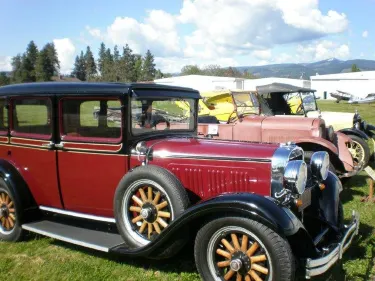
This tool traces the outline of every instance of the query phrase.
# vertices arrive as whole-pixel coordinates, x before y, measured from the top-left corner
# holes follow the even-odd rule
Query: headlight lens
[[[314,153],[311,158],[310,164],[312,173],[315,178],[320,181],[325,180],[328,176],[328,175],[330,164],[329,154],[328,153],[323,151],[319,151]]]
[[[307,179],[307,167],[305,162],[301,160],[295,160],[287,163],[284,174],[284,181],[286,184],[287,188],[296,193],[301,194],[305,191]]]

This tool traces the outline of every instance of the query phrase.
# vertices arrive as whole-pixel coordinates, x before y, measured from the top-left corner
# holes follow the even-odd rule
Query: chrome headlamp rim
[[[310,161],[311,171],[314,178],[319,181],[323,181],[327,179],[329,173],[330,163],[329,155],[327,152],[323,151],[318,151],[313,154]]]
[[[286,188],[290,189],[292,192],[297,193],[300,195],[304,193],[306,187],[307,181],[307,167],[306,163],[302,160],[294,160],[289,162],[288,162],[285,168],[284,177],[284,182],[286,186]]]

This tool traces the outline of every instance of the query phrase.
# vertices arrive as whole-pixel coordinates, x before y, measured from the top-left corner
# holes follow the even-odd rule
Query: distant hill
[[[359,69],[363,71],[375,70],[375,61],[371,60],[357,59],[344,61],[333,58],[325,60],[312,63],[304,63],[292,64],[288,63],[284,64],[275,64],[259,66],[247,66],[237,67],[238,70],[243,71],[247,71],[255,75],[255,76],[263,78],[268,77],[277,77],[300,78],[303,73],[303,79],[308,79],[313,76],[317,73],[321,75],[324,74],[331,74],[345,72],[350,72],[353,64],[356,64]]]

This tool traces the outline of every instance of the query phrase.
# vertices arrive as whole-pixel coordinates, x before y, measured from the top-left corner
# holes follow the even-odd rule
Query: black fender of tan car
[[[15,198],[14,199],[16,203],[22,211],[19,216],[21,216],[20,221],[25,222],[35,218],[35,214],[39,211],[36,203],[31,193],[27,184],[21,175],[13,165],[4,159],[0,159],[0,177],[5,181],[7,185],[11,190]]]
[[[346,135],[355,135],[366,140],[370,139],[369,138],[368,135],[364,132],[360,130],[353,128],[348,128],[344,129],[338,131]]]
[[[187,235],[191,230],[199,228],[210,220],[226,216],[239,216],[252,219],[262,223],[289,240],[288,237],[298,236],[299,243],[304,243],[309,252],[313,251],[315,254],[315,248],[312,240],[299,219],[288,209],[278,205],[271,199],[252,193],[230,193],[222,195],[200,202],[186,210],[182,215],[174,220],[156,239],[144,247],[138,249],[130,250],[122,245],[111,249],[111,251],[123,254],[139,256],[155,256],[168,245],[182,235],[186,235],[184,239],[188,239]]]

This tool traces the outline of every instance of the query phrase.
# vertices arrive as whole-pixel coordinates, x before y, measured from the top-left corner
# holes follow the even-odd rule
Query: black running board
[[[122,237],[118,234],[95,230],[78,227],[62,223],[59,223],[47,220],[40,221],[29,223],[22,225],[22,228],[28,231],[32,232],[66,242],[104,252],[109,252],[113,248],[124,244]]]

